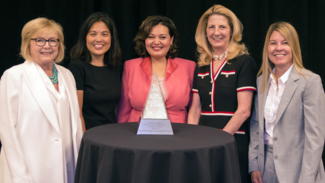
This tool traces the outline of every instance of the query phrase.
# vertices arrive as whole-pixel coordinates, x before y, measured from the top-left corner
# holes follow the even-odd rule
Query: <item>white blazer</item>
[[[0,86],[0,139],[3,145],[0,158],[0,183],[62,183],[66,181],[66,177],[64,171],[65,164],[63,158],[62,138],[59,127],[59,123],[47,89],[38,72],[35,64],[30,61],[25,61],[24,63],[13,67],[5,71],[1,79]],[[73,147],[75,162],[76,164],[82,133],[82,129],[80,120],[78,103],[74,78],[70,71],[61,66],[56,65],[58,71],[64,79],[61,81],[65,86],[70,105],[70,110]],[[66,172],[69,174],[75,172]]]

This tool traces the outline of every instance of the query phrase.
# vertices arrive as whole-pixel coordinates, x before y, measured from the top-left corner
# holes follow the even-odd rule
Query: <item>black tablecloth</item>
[[[75,179],[75,183],[240,183],[240,177],[238,160],[235,142],[233,136],[220,130],[213,128],[201,126],[182,124],[172,124],[174,136],[152,135],[136,135],[138,123],[126,123],[124,124],[113,124],[100,126],[86,131],[83,137],[79,153]]]

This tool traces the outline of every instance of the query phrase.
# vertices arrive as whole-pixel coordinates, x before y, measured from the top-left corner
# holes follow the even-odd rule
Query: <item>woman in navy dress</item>
[[[248,51],[244,44],[239,43],[241,40],[243,27],[241,23],[234,13],[228,9],[220,5],[215,5],[206,11],[201,18],[198,24],[195,37],[196,38],[198,54],[198,66],[195,71],[193,85],[193,102],[189,112],[188,119],[188,124],[196,124],[219,128],[235,136],[238,152],[242,182],[250,182],[250,177],[248,173],[248,148],[249,140],[247,119],[250,115],[253,94],[256,90],[256,82],[257,67],[255,61],[248,55]]]

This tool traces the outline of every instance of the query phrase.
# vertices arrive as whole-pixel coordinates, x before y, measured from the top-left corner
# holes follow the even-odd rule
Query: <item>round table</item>
[[[86,131],[83,137],[79,153],[75,178],[75,183],[241,183],[236,146],[233,136],[218,129],[202,126],[183,124],[171,124],[175,135],[136,135],[138,127],[138,123],[126,123],[122,124],[113,124],[96,127]]]

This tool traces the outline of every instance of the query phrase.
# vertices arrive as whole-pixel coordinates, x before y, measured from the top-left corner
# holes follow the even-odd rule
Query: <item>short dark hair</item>
[[[91,56],[89,50],[87,49],[86,42],[86,37],[92,25],[97,22],[101,22],[105,23],[109,30],[111,35],[111,46],[109,50],[104,54],[104,64],[106,64],[117,65],[121,63],[122,55],[116,29],[115,24],[112,18],[111,18],[106,14],[102,12],[96,12],[92,14],[85,20],[80,29],[79,36],[77,43],[73,46],[70,52],[70,54],[71,60],[80,59],[87,63],[91,63]]]
[[[166,56],[167,58],[169,57],[173,58],[177,56],[178,50],[179,49],[178,45],[178,41],[179,37],[176,27],[172,21],[172,20],[165,16],[162,16],[159,15],[155,16],[150,16],[148,17],[144,20],[139,28],[138,34],[136,36],[134,40],[135,44],[136,44],[135,49],[136,53],[140,56],[143,57],[150,56],[150,55],[146,49],[145,42],[145,41],[148,37],[153,27],[159,24],[166,26],[168,28],[170,37],[173,37],[173,42],[171,46],[169,51]]]

